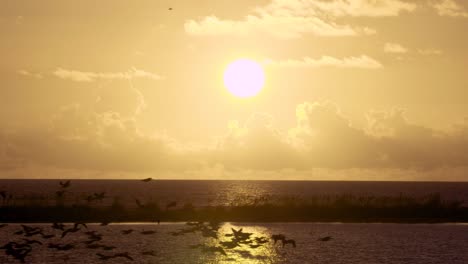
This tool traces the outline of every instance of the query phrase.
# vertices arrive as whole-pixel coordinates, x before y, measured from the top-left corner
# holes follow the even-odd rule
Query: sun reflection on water
[[[278,249],[279,244],[275,245],[271,239],[271,234],[267,228],[258,226],[237,226],[230,223],[225,223],[218,229],[217,238],[208,238],[203,246],[207,249],[222,248],[223,253],[217,252],[210,252],[213,254],[201,254],[199,263],[269,263],[279,263],[282,259]]]

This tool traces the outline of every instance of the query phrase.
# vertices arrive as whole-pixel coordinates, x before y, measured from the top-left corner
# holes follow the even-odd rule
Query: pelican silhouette
[[[88,228],[86,224],[87,223],[76,222],[78,223],[74,223],[74,227],[72,228],[77,228],[81,225],[83,227],[87,229]]]
[[[167,203],[166,208],[167,211],[169,208],[176,207],[177,206],[177,202],[175,201]]]
[[[296,248],[296,244],[295,240],[291,239],[285,239],[281,240],[282,242],[282,246],[285,247],[285,245],[290,244],[295,248]]]
[[[108,260],[112,258],[114,258],[114,256],[110,256],[104,255],[100,253],[96,253],[97,256],[99,256],[101,260]]]
[[[32,240],[24,238],[23,239],[23,240],[25,243],[30,245],[35,244],[42,245],[43,243],[37,240]]]
[[[53,229],[64,231],[65,225],[61,223],[53,223],[52,228]]]
[[[62,182],[61,180],[59,183],[62,188],[68,188],[70,185],[71,184],[70,180],[69,180]]]
[[[222,247],[218,246],[205,246],[202,248],[202,252],[216,252],[220,253],[224,255],[227,255],[225,251]]]
[[[139,199],[135,199],[135,201],[138,207],[140,208],[144,208],[145,206]]]
[[[53,234],[49,234],[47,235],[41,232],[42,233],[40,233],[42,238],[45,239],[49,239],[55,237],[55,235]]]
[[[333,238],[330,236],[324,236],[326,237],[322,237],[317,240],[320,241],[325,242],[330,240]]]
[[[234,240],[230,241],[221,241],[220,244],[226,248],[228,249],[232,249],[239,246],[239,245],[238,241]]]
[[[157,231],[153,231],[149,230],[150,231],[141,231],[140,234],[145,235],[149,235],[157,233]]]
[[[48,244],[48,248],[56,249],[60,251],[65,251],[73,249],[75,246],[72,244],[62,244],[64,245],[60,244],[50,243]]]
[[[58,198],[62,198],[64,195],[66,191],[65,190],[61,190],[56,192],[56,195]]]
[[[286,239],[285,235],[281,234],[274,234],[276,235],[272,235],[272,239],[274,240],[274,244],[276,244],[278,240],[284,240]]]
[[[116,248],[115,246],[110,246],[102,245],[102,249],[107,251],[112,250]]]
[[[147,251],[141,252],[142,255],[151,256],[157,256],[155,251],[153,250],[149,251]]]
[[[74,227],[67,229],[62,232],[61,238],[63,238],[69,233],[75,233],[79,231],[80,230],[81,230],[78,226],[74,226]]]
[[[9,242],[0,248],[1,249],[5,249],[5,255],[9,255],[23,263],[25,263],[25,259],[32,250],[32,249],[31,245],[24,243],[25,244],[21,244],[14,242]]]
[[[124,252],[122,253],[118,253],[113,256],[116,257],[120,257],[127,258],[129,260],[133,261],[134,259],[130,256],[128,252]]]
[[[133,232],[135,230],[131,229],[127,229],[129,230],[123,230],[120,232],[124,235],[127,235]]]

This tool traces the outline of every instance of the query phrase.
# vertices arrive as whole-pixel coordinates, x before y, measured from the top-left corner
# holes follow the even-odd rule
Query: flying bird
[[[317,240],[324,242],[331,240],[333,238],[330,236],[325,236],[327,237],[322,237]]]
[[[68,180],[64,182],[60,181],[60,183],[59,183],[62,188],[68,188],[69,187],[71,183],[70,180]]]
[[[131,229],[127,229],[129,230],[123,230],[120,232],[124,235],[127,235],[133,232],[135,230]]]

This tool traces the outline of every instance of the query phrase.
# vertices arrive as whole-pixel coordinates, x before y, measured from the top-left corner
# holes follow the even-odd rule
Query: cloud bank
[[[79,105],[72,105],[63,108],[51,118],[49,123],[41,127],[12,131],[3,130],[0,134],[0,170],[4,173],[31,167],[40,172],[42,167],[81,171],[148,173],[162,171],[176,173],[183,173],[193,171],[202,171],[208,168],[220,168],[224,171],[265,172],[280,174],[285,171],[293,171],[307,175],[316,170],[343,171],[382,171],[386,170],[399,171],[422,171],[429,172],[461,169],[468,168],[468,119],[455,125],[449,131],[441,131],[411,123],[400,108],[387,111],[370,111],[367,115],[367,124],[362,127],[355,126],[340,110],[338,106],[330,102],[307,102],[296,106],[296,125],[284,132],[274,126],[274,117],[267,114],[255,113],[245,123],[231,122],[228,130],[225,135],[219,137],[215,145],[194,148],[187,146],[168,136],[154,135],[145,135],[140,131],[134,118],[123,116],[117,112],[110,111],[97,113],[92,109],[86,109]]]

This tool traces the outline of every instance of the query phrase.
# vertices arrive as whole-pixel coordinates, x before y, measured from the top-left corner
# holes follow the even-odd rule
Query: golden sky
[[[106,0],[98,1],[30,0],[0,1],[0,178],[51,178],[55,177],[112,178],[152,176],[158,178],[281,179],[426,180],[468,180],[468,1],[460,0],[405,1],[401,0],[242,0],[154,1]],[[228,92],[223,82],[223,73],[229,63],[240,58],[247,58],[258,62],[265,70],[265,85],[260,93],[250,98],[239,98]]]

